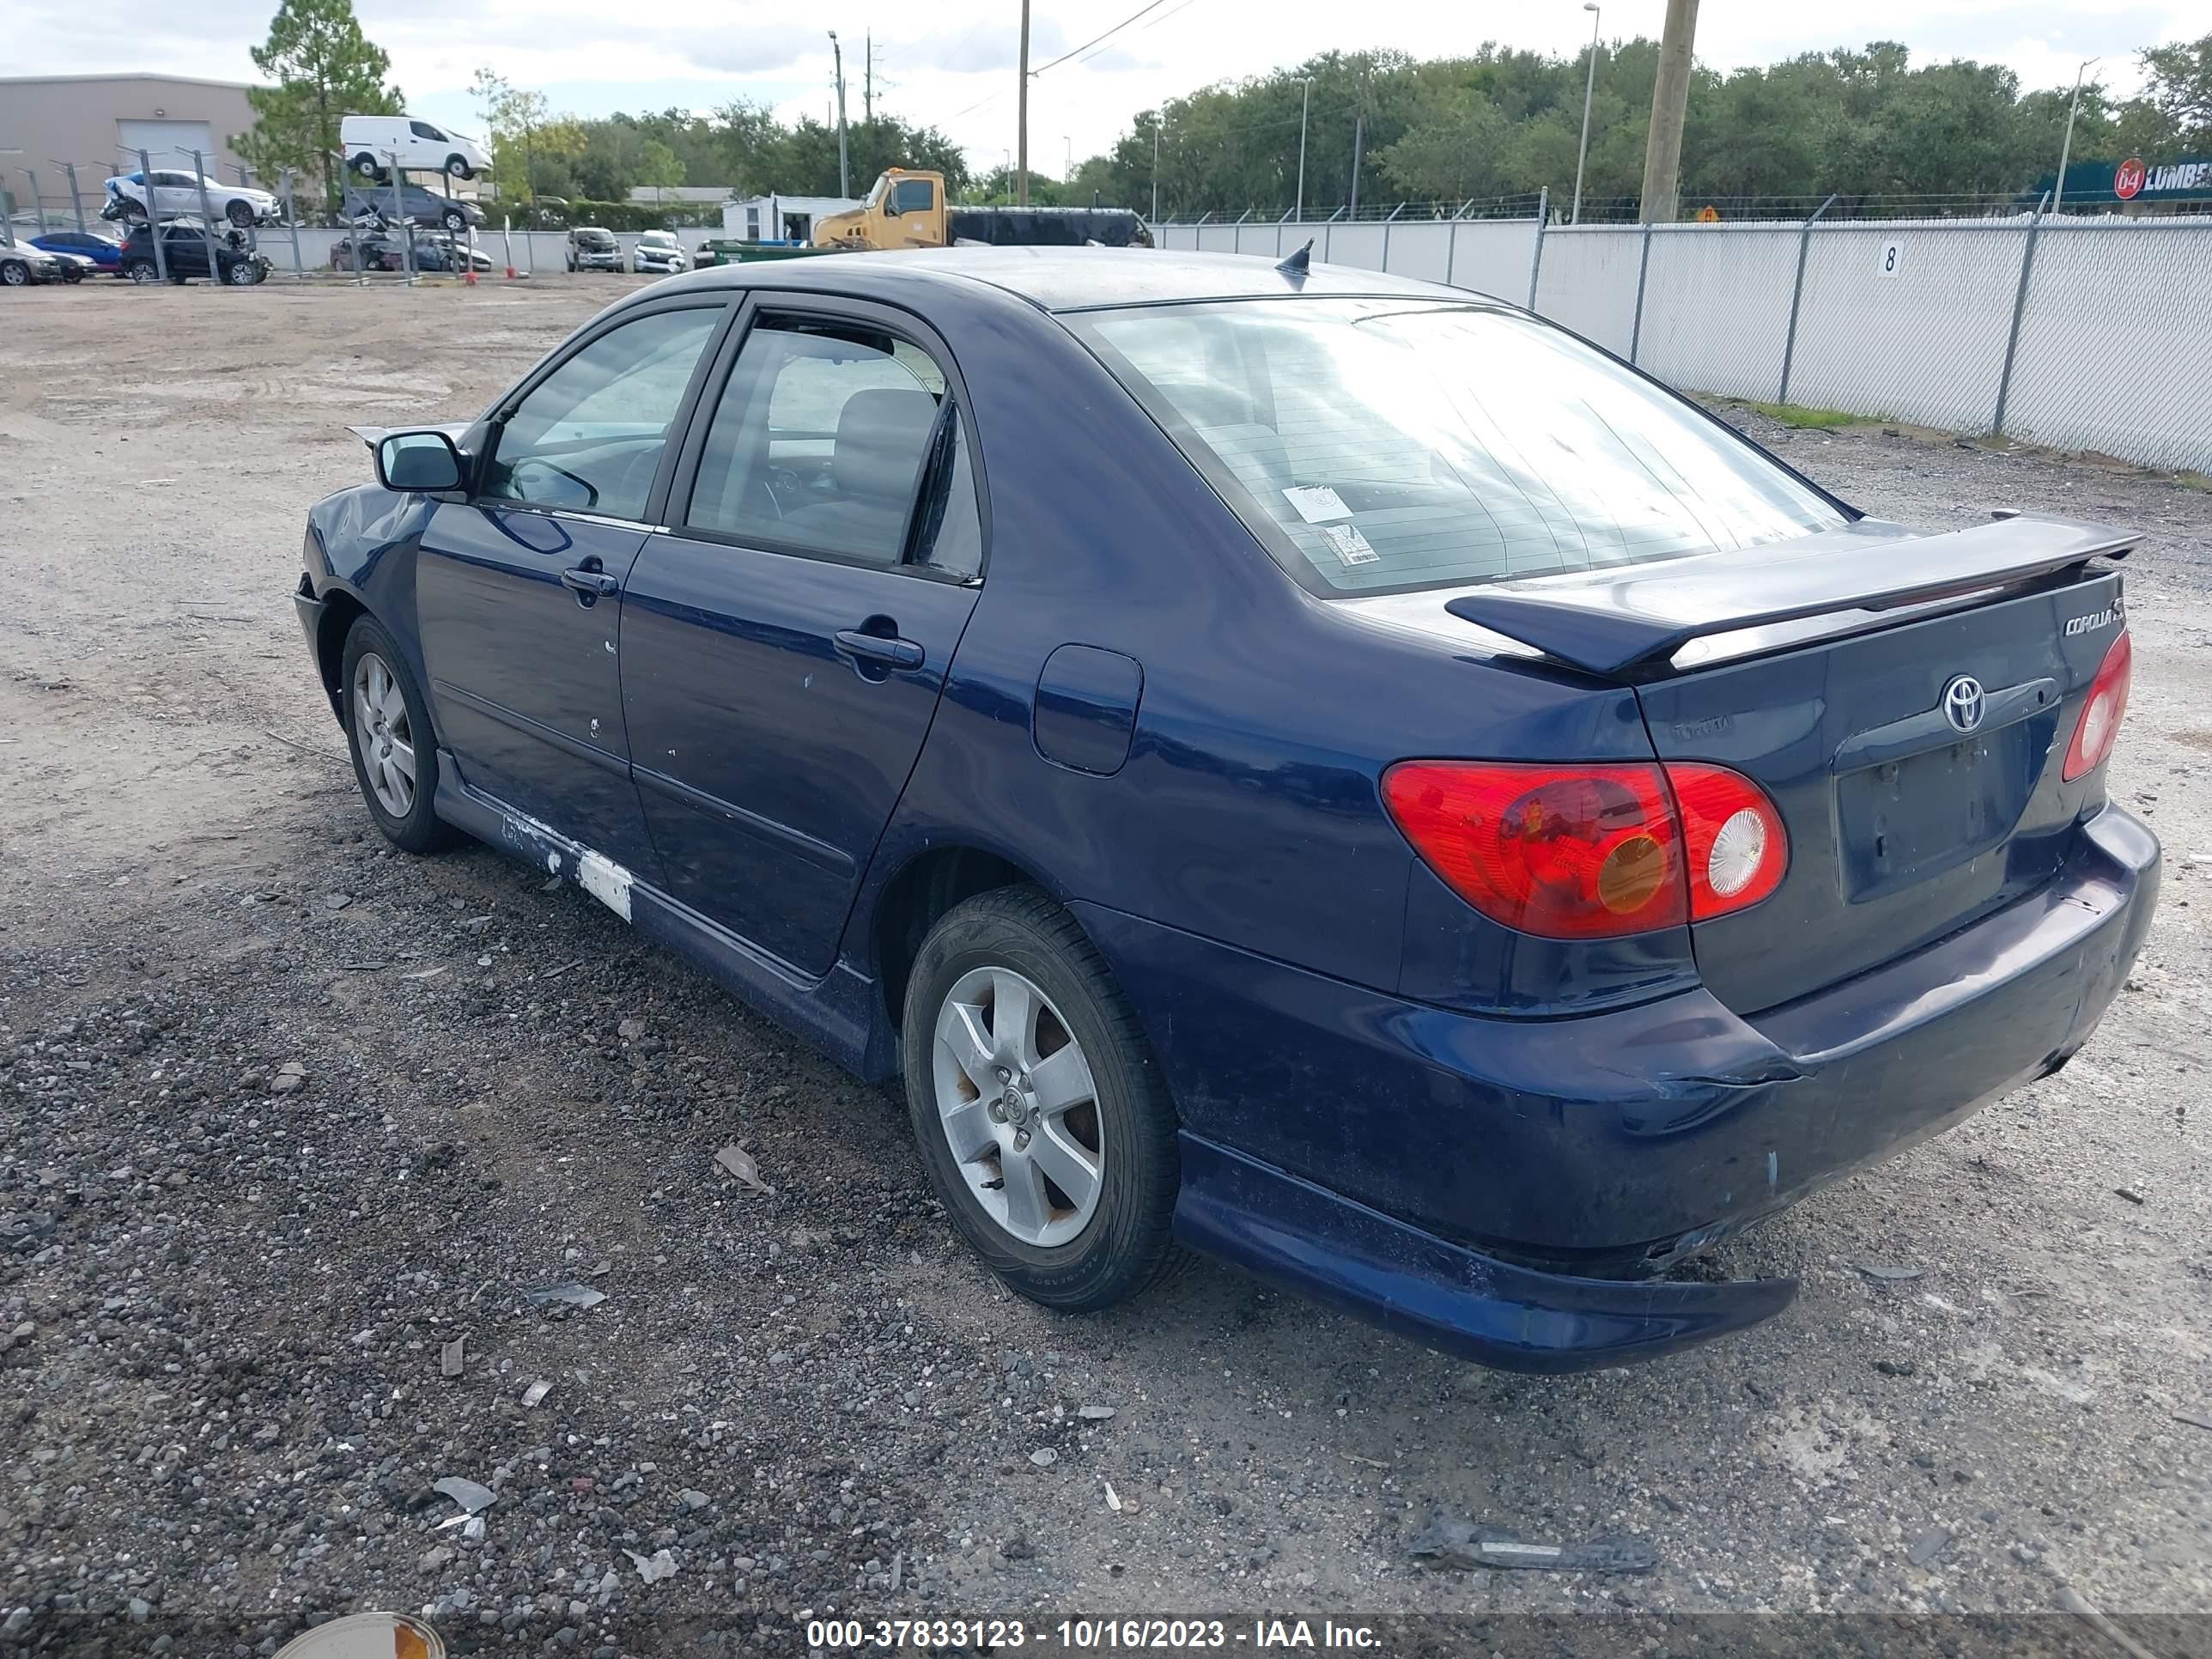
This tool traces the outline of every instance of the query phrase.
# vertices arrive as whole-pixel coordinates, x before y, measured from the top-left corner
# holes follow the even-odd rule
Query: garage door
[[[118,119],[116,125],[119,156],[128,156],[124,172],[137,170],[137,151],[146,150],[155,168],[191,168],[193,150],[200,152],[211,173],[218,165],[219,155],[209,122],[157,119]]]

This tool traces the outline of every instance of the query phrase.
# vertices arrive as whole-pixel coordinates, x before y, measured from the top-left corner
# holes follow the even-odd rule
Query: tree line
[[[1306,108],[1304,204],[1310,209],[1399,200],[1457,202],[1550,190],[1564,198],[1575,176],[1586,75],[1595,55],[1584,210],[1634,211],[1659,47],[1643,36],[1559,57],[1487,44],[1469,57],[1419,60],[1398,52],[1326,53],[1259,77],[1213,85],[1139,112],[1117,143],[1060,182],[1031,176],[1032,200],[1133,206],[1168,217],[1288,210],[1298,191],[1302,108]],[[2055,170],[2072,88],[2023,89],[2007,67],[1962,59],[1915,65],[1904,45],[1880,41],[1728,72],[1695,70],[1683,142],[1682,208],[1747,198],[2003,198]],[[805,114],[787,125],[765,104],[738,100],[708,113],[676,109],[587,118],[552,110],[546,96],[482,69],[474,82],[502,198],[619,204],[635,186],[709,185],[746,194],[839,195],[836,125]],[[397,112],[404,106],[386,55],[364,36],[349,0],[283,0],[253,61],[272,84],[248,91],[258,126],[231,142],[267,178],[288,166],[338,203],[337,121],[345,113]],[[2142,52],[2143,90],[2118,100],[2094,82],[2082,87],[2071,153],[2079,161],[2212,155],[2212,34]],[[956,199],[1006,199],[1011,184],[1003,167],[976,174],[945,133],[877,108],[848,125],[848,177],[856,193],[891,165],[942,171]]]
[[[1563,199],[1574,181],[1591,48],[1565,58],[1488,44],[1469,57],[1420,60],[1396,52],[1326,53],[1260,77],[1212,86],[1140,112],[1115,147],[1079,167],[1066,192],[1149,209],[1156,175],[1163,217],[1288,210],[1297,195],[1302,101],[1309,95],[1304,200],[1309,207],[1407,199],[1457,202],[1549,189]],[[1741,198],[1996,198],[2014,196],[2057,168],[2072,87],[2025,91],[2009,68],[1965,59],[1915,64],[1905,46],[1876,41],[1726,73],[1698,65],[1689,95],[1683,148],[1683,210]],[[2072,146],[2075,161],[2212,153],[2212,34],[2141,53],[2146,84],[2137,97],[2117,100],[2094,82],[2083,85]],[[1633,206],[1640,183],[1659,43],[1641,37],[1597,45],[1583,204]]]

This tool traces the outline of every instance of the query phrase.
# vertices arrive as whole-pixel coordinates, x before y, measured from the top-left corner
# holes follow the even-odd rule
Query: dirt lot
[[[592,900],[481,849],[415,862],[374,836],[289,606],[304,507],[368,471],[344,422],[467,416],[622,286],[588,280],[469,290],[32,290],[0,315],[0,1645],[86,1652],[89,1616],[122,1648],[266,1654],[314,1613],[426,1607],[457,1647],[609,1655],[730,1645],[787,1651],[803,1609],[1037,1616],[1045,1611],[1652,1615],[1621,1650],[1686,1650],[1699,1612],[2043,1614],[2071,1587],[2168,1659],[2212,1632],[2212,496],[2154,478],[1864,429],[1760,434],[1864,507],[1932,526],[1969,523],[1996,504],[2136,522],[2149,533],[2129,591],[2138,647],[2134,704],[2113,786],[2167,838],[2167,896],[2128,994],[2072,1066],[1889,1166],[1846,1182],[1731,1248],[1727,1270],[1802,1274],[1796,1307],[1754,1334],[1642,1370],[1544,1382],[1476,1370],[1209,1267],[1115,1316],[1064,1322],[999,1291],[957,1243],[927,1191],[902,1115],[633,936]],[[1640,1537],[1660,1559],[1644,1577],[1427,1571],[1406,1547],[1435,1508],[1545,1540]],[[431,1485],[453,1474],[498,1489],[478,1538]],[[740,1192],[711,1163],[732,1139],[749,1146],[773,1194]],[[605,1293],[593,1308],[533,1305],[527,1291],[574,1279]]]

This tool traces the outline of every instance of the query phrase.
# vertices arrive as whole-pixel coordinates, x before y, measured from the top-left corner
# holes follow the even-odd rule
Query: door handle
[[[592,563],[566,569],[560,575],[562,584],[574,591],[587,603],[599,598],[614,595],[620,591],[620,580]]]
[[[833,636],[839,654],[855,660],[869,662],[902,670],[915,670],[922,666],[927,658],[923,647],[915,641],[852,629],[840,629]]]

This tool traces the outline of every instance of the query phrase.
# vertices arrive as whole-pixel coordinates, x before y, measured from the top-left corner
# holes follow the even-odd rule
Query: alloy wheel
[[[28,279],[27,268],[19,264],[11,262],[0,266],[0,281],[3,281],[9,285],[17,286],[27,285]]]
[[[932,1074],[939,1122],[961,1173],[984,1212],[1006,1233],[1027,1245],[1049,1249],[1080,1236],[1098,1206],[1104,1176],[1103,1121],[1091,1067],[1065,1018],[1036,982],[1008,967],[975,968],[957,980],[940,1006],[934,1024]]]
[[[372,651],[361,654],[355,669],[350,699],[356,743],[365,776],[379,805],[394,819],[406,819],[414,810],[417,788],[416,755],[404,697],[397,679],[383,659]]]

